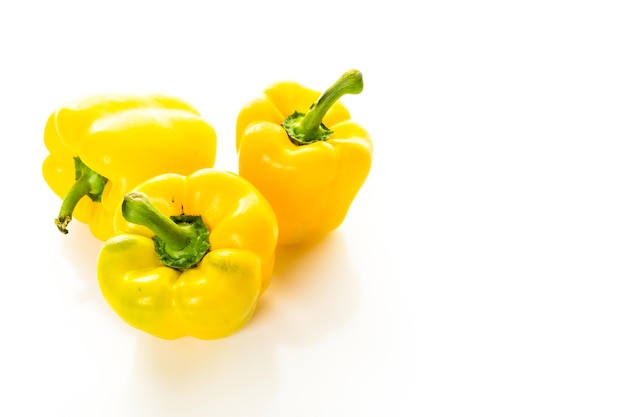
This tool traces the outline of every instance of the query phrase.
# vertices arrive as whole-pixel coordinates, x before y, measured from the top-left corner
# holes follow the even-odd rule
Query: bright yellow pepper
[[[322,95],[294,82],[280,82],[268,87],[263,97],[255,99],[245,106],[238,116],[236,130],[236,143],[239,160],[239,174],[246,178],[256,186],[272,205],[278,220],[279,230],[279,245],[291,245],[315,239],[340,226],[347,214],[349,208],[368,175],[372,159],[372,142],[366,130],[351,119],[350,114],[344,105],[337,101],[343,94],[358,94],[364,88],[360,71],[353,70],[346,73]]]
[[[98,259],[97,270],[99,283],[104,297],[115,312],[130,325],[160,338],[173,339],[188,335],[202,339],[212,339],[224,337],[242,328],[252,317],[259,297],[271,282],[278,230],[275,216],[268,202],[249,182],[236,174],[208,168],[196,172],[187,177],[176,174],[164,174],[148,180],[126,195],[122,204],[113,217],[117,234],[105,242]]]
[[[214,130],[191,105],[177,98],[160,95],[97,95],[84,98],[60,107],[49,116],[44,133],[44,141],[49,153],[42,166],[44,179],[50,187],[63,201],[59,214],[55,221],[60,231],[67,234],[67,227],[72,218],[88,224],[93,235],[100,240],[105,240],[113,234],[112,216],[115,209],[121,204],[124,194],[143,181],[156,175],[169,172],[187,175],[199,169],[213,166],[216,154],[216,135]]]

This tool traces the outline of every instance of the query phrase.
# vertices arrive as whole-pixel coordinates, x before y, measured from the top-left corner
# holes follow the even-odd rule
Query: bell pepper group
[[[188,336],[206,340],[226,337],[243,328],[252,318],[260,298],[271,284],[277,247],[313,241],[340,226],[368,174],[372,163],[372,142],[365,128],[352,120],[349,111],[339,100],[344,94],[359,94],[364,87],[360,71],[348,71],[322,94],[294,82],[277,82],[265,90],[265,94],[244,106],[237,118],[235,129],[238,173],[214,169],[217,145],[217,133],[187,101],[165,95],[102,95],[88,97],[66,105],[51,114],[44,129],[44,143],[49,152],[43,163],[43,177],[51,189],[63,200],[54,224],[65,234],[72,219],[88,224],[92,235],[103,242],[95,270],[102,295],[112,309],[126,324],[159,338],[172,339]]]

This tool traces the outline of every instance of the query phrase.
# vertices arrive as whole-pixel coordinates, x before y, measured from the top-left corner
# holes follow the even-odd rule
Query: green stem
[[[286,118],[282,125],[287,132],[290,138],[295,144],[300,145],[322,140],[327,140],[333,132],[322,123],[324,117],[334,103],[338,101],[344,94],[359,94],[363,89],[363,83],[362,74],[357,70],[350,70],[345,73],[312,104],[307,113],[303,113],[296,111],[291,115]]]
[[[99,202],[106,183],[107,179],[88,167],[77,157],[74,158],[75,166],[75,182],[64,198],[58,216],[55,220],[56,227],[64,234],[68,233],[67,227],[72,219],[72,215],[75,208],[78,203],[83,197],[88,196],[92,201]]]
[[[173,250],[179,250],[188,245],[192,238],[192,233],[176,224],[173,220],[166,216],[156,209],[147,195],[137,192],[132,192],[125,195],[122,205],[122,213],[124,218],[128,221],[148,228]]]
[[[139,192],[132,192],[125,195],[122,205],[122,215],[128,221],[146,227],[154,233],[155,251],[162,262],[167,266],[178,269],[187,269],[196,265],[210,249],[209,232],[201,217],[185,215],[168,217],[161,213],[153,204],[148,196]]]

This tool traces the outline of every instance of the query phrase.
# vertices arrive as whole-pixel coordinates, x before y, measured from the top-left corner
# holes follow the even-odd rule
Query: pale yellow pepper
[[[188,103],[178,98],[161,95],[96,95],[83,98],[60,107],[51,114],[45,127],[44,142],[49,154],[43,162],[43,177],[52,190],[63,200],[59,214],[55,220],[60,231],[67,234],[68,223],[74,218],[89,225],[93,235],[100,240],[105,240],[113,234],[112,215],[116,208],[121,204],[124,194],[143,181],[159,174],[171,172],[187,175],[199,169],[213,166],[216,155],[216,134],[212,126],[202,118],[197,110]]]
[[[188,176],[164,174],[148,180],[126,195],[122,204],[114,217],[116,235],[105,242],[98,259],[97,270],[99,284],[105,299],[117,314],[130,325],[160,338],[173,340],[187,335],[202,339],[214,339],[227,336],[239,330],[251,319],[260,296],[271,282],[278,231],[275,216],[268,202],[248,181],[235,174],[212,169],[202,169]]]

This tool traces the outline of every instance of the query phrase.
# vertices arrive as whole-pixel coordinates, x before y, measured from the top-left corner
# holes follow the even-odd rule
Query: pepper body
[[[335,229],[343,222],[351,204],[368,176],[372,160],[372,142],[366,130],[352,119],[348,109],[340,102],[334,102],[322,119],[323,128],[331,131],[327,138],[296,145],[283,126],[286,119],[295,112],[306,113],[321,93],[294,82],[278,82],[268,88],[263,96],[249,102],[238,115],[236,130],[239,174],[252,182],[268,200],[274,209],[279,225],[279,245],[291,245],[313,240]]]
[[[121,202],[125,193],[143,181],[156,175],[169,172],[187,175],[199,169],[213,166],[216,154],[216,135],[213,127],[204,120],[196,109],[188,103],[175,97],[160,95],[94,95],[68,104],[59,108],[50,115],[45,127],[44,142],[49,154],[43,162],[43,177],[51,189],[62,199],[66,199],[80,177],[77,163],[82,164],[102,178],[103,187],[97,195],[84,195],[69,212],[71,217],[89,225],[91,232],[98,239],[105,240],[113,234],[112,220],[113,212]]]
[[[252,317],[259,297],[271,282],[278,230],[275,216],[268,202],[248,181],[235,174],[212,169],[202,169],[188,176],[164,174],[145,181],[133,190],[133,194],[140,193],[148,197],[157,211],[169,219],[179,216],[199,216],[208,230],[209,249],[197,264],[183,269],[168,267],[156,253],[155,232],[150,228],[127,220],[126,200],[114,214],[115,236],[106,241],[99,255],[97,267],[99,284],[104,297],[116,313],[130,325],[160,338],[173,339],[188,335],[202,339],[214,339],[227,336],[242,328]]]

